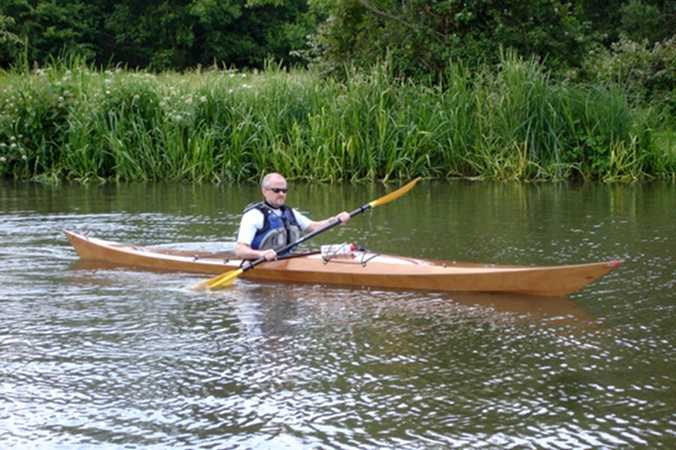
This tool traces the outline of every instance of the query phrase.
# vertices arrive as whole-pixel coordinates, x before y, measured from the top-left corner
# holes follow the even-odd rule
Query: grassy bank
[[[282,71],[272,66],[262,73],[241,73],[219,70],[157,75],[119,70],[100,72],[75,63],[69,67],[57,64],[29,74],[0,73],[0,176],[47,181],[109,179],[132,180],[182,180],[216,182],[256,179],[264,172],[277,169],[292,178],[323,181],[409,179],[415,176],[438,177],[474,177],[504,180],[550,180],[574,178],[625,181],[654,178],[675,180],[676,154],[673,130],[665,130],[655,112],[630,107],[621,92],[592,86],[580,86],[552,80],[537,64],[506,57],[500,69],[470,73],[459,66],[450,66],[444,86],[430,87],[396,81],[384,66],[367,75],[352,73],[345,82],[324,80],[309,71]]]

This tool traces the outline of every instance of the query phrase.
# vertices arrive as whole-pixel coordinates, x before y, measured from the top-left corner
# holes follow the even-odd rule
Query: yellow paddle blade
[[[212,279],[207,281],[208,288],[213,289],[218,289],[228,287],[232,285],[238,276],[244,272],[243,268],[238,270],[227,272]]]
[[[228,275],[232,273],[233,272],[224,272],[203,282],[205,288],[209,288],[214,284],[218,283],[221,280]]]
[[[191,289],[196,291],[201,290],[209,289],[209,287],[208,283],[216,279],[217,278],[224,276],[224,274],[220,274],[218,277],[208,279],[200,282],[194,285],[193,285]]]
[[[199,290],[210,289],[215,286],[219,287],[225,287],[232,284],[234,281],[234,279],[243,271],[240,269],[236,271],[225,272],[207,280],[201,282],[197,284],[192,287],[193,290]],[[232,277],[232,280],[224,280],[228,277]],[[222,281],[224,284],[223,286],[219,285]]]
[[[388,203],[399,198],[404,195],[412,189],[421,179],[420,176],[397,190],[390,193],[382,197],[368,203],[372,207],[380,206]]]

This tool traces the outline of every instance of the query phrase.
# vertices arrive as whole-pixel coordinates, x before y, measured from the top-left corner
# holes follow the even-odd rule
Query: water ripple
[[[165,210],[139,211],[139,196],[89,195],[90,205],[42,205],[33,195],[12,201],[0,220],[0,308],[0,446],[9,448],[116,447],[183,448],[408,448],[671,448],[676,441],[673,362],[675,358],[673,239],[662,209],[647,227],[644,216],[613,215],[582,202],[565,215],[549,209],[547,189],[528,199],[529,208],[542,209],[536,220],[502,194],[504,186],[462,205],[463,191],[456,192],[461,216],[444,203],[419,199],[414,214],[381,212],[365,221],[363,240],[387,251],[442,257],[438,252],[484,259],[542,263],[620,257],[626,260],[620,270],[570,299],[537,299],[514,296],[440,294],[256,283],[240,279],[232,289],[206,294],[189,289],[203,276],[82,267],[60,231],[64,228],[82,229],[124,241],[159,244],[228,238],[236,226],[240,206],[222,213],[192,208],[192,193],[176,195],[181,201]],[[439,213],[428,224],[415,220],[426,207]],[[464,238],[441,243],[438,235],[449,232]],[[459,225],[458,216],[474,222],[472,213],[480,214],[473,226]],[[505,233],[495,222],[516,227],[518,234]],[[488,213],[475,210],[477,205],[492,204]],[[570,196],[589,199],[587,192],[570,192]],[[351,240],[347,226],[337,237]],[[415,240],[408,236],[412,222],[416,228]],[[224,192],[212,193],[218,206]],[[69,191],[71,203],[82,191]]]

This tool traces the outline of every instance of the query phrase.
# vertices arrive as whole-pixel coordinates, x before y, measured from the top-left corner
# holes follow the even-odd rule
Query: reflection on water
[[[572,298],[561,299],[492,295],[401,292],[238,281],[233,289],[204,293],[189,288],[203,277],[79,263],[60,231],[64,228],[87,229],[99,237],[143,244],[226,240],[234,234],[241,202],[232,188],[132,187],[65,187],[55,193],[38,187],[1,186],[0,299],[0,447],[69,447],[244,448],[598,448],[671,447],[676,441],[674,385],[674,266],[673,221],[666,213],[674,202],[674,189],[642,188],[478,185],[423,184],[410,193],[415,208],[405,201],[351,222],[330,238],[339,241],[356,238],[384,251],[426,257],[516,263],[556,263],[625,257],[624,267]],[[298,187],[316,218],[382,196],[383,187]],[[138,206],[144,194],[154,199],[150,207]],[[256,189],[244,187],[240,192],[254,199]]]
[[[405,300],[404,305],[414,304],[413,308],[417,311],[436,307],[433,305],[455,303],[466,306],[469,310],[484,311],[489,317],[493,319],[505,313],[526,318],[547,318],[550,322],[555,323],[570,321],[578,324],[593,321],[592,317],[582,305],[567,297],[558,297],[510,294],[472,293],[433,293],[413,292],[405,293],[388,290],[380,293],[388,297],[409,299],[432,298],[436,300],[431,303],[418,303]],[[81,283],[90,283],[98,278],[97,273],[103,271],[108,271],[114,276],[116,270],[124,274],[130,269],[119,264],[102,261],[86,260],[77,259],[69,265],[74,275],[71,280]],[[371,288],[354,288],[356,296],[363,296],[366,292],[373,294],[379,292]],[[275,290],[291,290],[294,286],[271,283]],[[329,293],[339,288],[328,286],[317,286]],[[165,272],[160,270],[156,271],[140,268],[141,272]],[[325,297],[328,293],[324,293],[320,296]],[[209,275],[202,275],[205,279]],[[231,295],[229,290],[226,295]],[[219,295],[212,292],[211,295]]]

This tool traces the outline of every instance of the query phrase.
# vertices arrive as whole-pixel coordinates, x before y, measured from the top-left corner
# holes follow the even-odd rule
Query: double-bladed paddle
[[[193,289],[217,289],[227,287],[233,284],[237,277],[247,271],[266,261],[264,256],[250,262],[246,262],[243,266],[236,270],[226,272],[196,285]],[[411,190],[421,178],[419,177],[410,182],[398,189],[384,196],[369,202],[349,213],[351,218],[372,208],[386,204],[399,198]],[[306,241],[340,224],[340,219],[335,218],[325,226],[277,250],[277,253],[284,253],[292,249]]]

